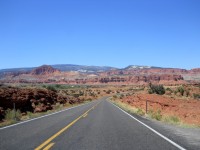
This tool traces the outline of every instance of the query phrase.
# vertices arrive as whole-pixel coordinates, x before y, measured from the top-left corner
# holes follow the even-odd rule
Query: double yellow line
[[[69,128],[79,120],[83,117],[83,118],[86,117],[89,112],[97,106],[100,102],[98,103],[94,106],[88,110],[80,116],[65,127],[52,136],[36,148],[34,149],[36,150],[40,150],[45,146],[47,146],[43,149],[46,150],[47,150],[51,148],[54,144],[55,143],[50,143],[50,142],[61,134]]]

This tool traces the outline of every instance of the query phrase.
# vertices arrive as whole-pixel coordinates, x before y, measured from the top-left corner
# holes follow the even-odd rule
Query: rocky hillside
[[[71,80],[65,80],[65,83],[70,84],[123,84],[147,84],[151,82],[151,83],[160,84],[178,84],[182,84],[186,83],[181,75],[168,75],[164,74],[166,75],[151,75],[143,76],[145,75],[139,76],[118,76],[108,77],[110,76],[104,77],[86,78]]]
[[[37,68],[32,70],[30,74],[35,75],[46,75],[56,73],[60,73],[60,71],[59,70],[52,67],[53,66],[46,65],[42,65],[44,66],[41,66]]]

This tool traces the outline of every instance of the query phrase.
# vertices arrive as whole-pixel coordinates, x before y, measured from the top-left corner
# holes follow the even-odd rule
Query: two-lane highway
[[[175,150],[180,149],[172,144],[168,141],[152,131],[134,119],[106,100],[104,99],[96,101],[52,115],[39,119],[31,121],[26,123],[3,129],[0,129],[0,149],[4,150],[9,149],[18,149],[22,150],[35,149],[39,150],[42,149],[85,150],[105,150],[103,149],[110,150],[114,149],[125,150],[160,150],[164,149],[169,150]]]

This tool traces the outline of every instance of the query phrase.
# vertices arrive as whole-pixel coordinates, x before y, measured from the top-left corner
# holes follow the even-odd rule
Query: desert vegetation
[[[190,124],[200,126],[200,111],[198,106],[200,105],[200,87],[197,85],[173,85],[169,86],[156,84],[142,85],[78,85],[56,84],[28,84],[25,83],[21,84],[0,84],[0,124],[3,125],[12,123],[40,116],[49,113],[64,109],[65,108],[84,103],[92,101],[104,96],[112,96],[112,100],[118,105],[129,112],[134,113],[157,120],[166,122],[174,124]],[[146,114],[146,100],[148,100],[148,111]]]
[[[149,94],[153,94],[153,93],[161,95],[165,94],[165,90],[163,86],[164,85],[152,85],[150,82],[149,87],[149,92],[148,90]]]
[[[86,85],[78,85],[44,84],[2,84],[0,87],[0,124],[3,125],[17,122],[18,121],[25,120],[56,111],[69,107],[83,103],[89,102],[97,99],[103,96],[115,94],[118,89],[119,92],[123,91],[121,87],[98,86],[92,85],[94,86]]]
[[[129,92],[125,94],[120,94],[112,96],[112,102],[119,106],[128,112],[151,118],[156,120],[161,121],[168,123],[173,124],[184,126],[191,126],[200,127],[200,112],[199,107],[200,103],[199,99],[200,91],[200,87],[193,85],[182,85],[172,86],[156,85],[150,84],[147,86],[143,88],[145,89],[136,90],[133,92]],[[147,110],[145,109],[147,105]]]

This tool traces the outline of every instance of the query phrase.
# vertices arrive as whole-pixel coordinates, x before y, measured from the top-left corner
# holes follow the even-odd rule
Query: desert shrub
[[[193,97],[196,99],[200,99],[200,94],[195,94],[194,92]]]
[[[120,99],[123,99],[124,98],[124,94],[121,94],[120,97]]]
[[[75,90],[71,90],[71,93],[76,93],[76,91]]]
[[[178,87],[176,91],[177,94],[178,92],[181,93],[182,97],[184,93],[184,88],[182,87]]]
[[[66,89],[73,88],[71,86],[67,85],[55,84],[55,88],[58,89]]]
[[[167,91],[173,92],[171,88],[166,88],[166,92]]]
[[[15,120],[15,119],[19,121],[21,119],[22,115],[20,111],[20,110],[15,111],[13,108],[13,110],[9,109],[7,111],[6,109],[5,115],[5,119],[8,120]]]
[[[92,101],[92,99],[90,98],[88,98],[87,101]]]
[[[55,110],[61,110],[63,108],[63,104],[57,103],[56,104],[54,107]]]
[[[113,98],[116,99],[117,97],[117,95],[114,95]]]
[[[46,89],[53,91],[56,91],[56,89],[55,85],[48,85],[47,84]]]
[[[34,116],[32,112],[28,111],[27,114],[28,118],[32,118]]]
[[[43,88],[47,88],[46,85],[42,85]]]
[[[113,91],[110,90],[107,90],[106,93],[109,94]]]
[[[77,98],[81,95],[78,94],[77,93],[73,94],[74,97]]]
[[[180,123],[180,119],[176,116],[168,116],[164,118],[164,121],[169,123],[176,124]]]
[[[69,86],[65,85],[55,84],[51,84],[53,85],[42,85],[42,87],[47,89],[50,90],[55,91],[61,89],[69,89]]]
[[[55,87],[57,89],[63,88],[62,85],[56,84]]]
[[[136,114],[143,116],[145,114],[143,110],[139,108],[138,108],[136,112]]]
[[[84,92],[83,91],[79,91],[79,96],[83,96],[84,94]]]
[[[90,96],[95,97],[96,96],[94,92],[90,92]]]
[[[156,111],[151,110],[150,109],[149,114],[152,119],[155,119],[159,121],[162,119],[161,111],[160,110]]]
[[[186,90],[185,93],[186,96],[188,97],[190,94],[189,90]]]
[[[161,95],[165,94],[165,90],[163,86],[164,85],[154,85],[150,84],[149,87],[149,91],[148,89],[149,94],[151,94],[155,93]]]

